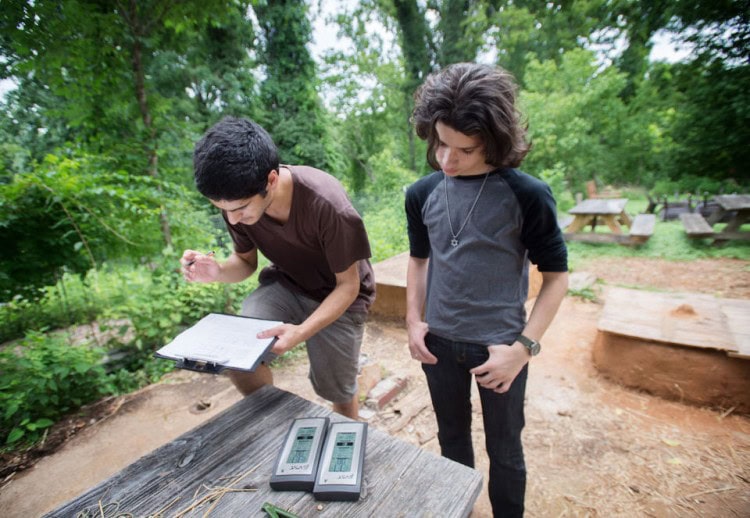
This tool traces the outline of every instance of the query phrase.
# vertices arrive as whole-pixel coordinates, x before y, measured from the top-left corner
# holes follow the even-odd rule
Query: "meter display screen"
[[[299,428],[292,446],[288,457],[286,461],[289,464],[303,464],[308,461],[311,451],[316,429],[315,427],[303,427]]]
[[[356,436],[356,433],[352,432],[339,432],[336,436],[336,441],[331,460],[329,471],[334,472],[347,472],[351,470]]]

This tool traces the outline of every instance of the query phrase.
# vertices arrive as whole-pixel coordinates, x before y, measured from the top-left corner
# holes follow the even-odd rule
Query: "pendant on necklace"
[[[452,244],[450,245],[454,247],[458,246],[459,243],[457,239],[456,238],[452,238],[450,244]]]

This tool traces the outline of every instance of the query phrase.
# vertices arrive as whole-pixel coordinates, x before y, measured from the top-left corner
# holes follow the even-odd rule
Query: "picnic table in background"
[[[734,239],[743,240],[750,240],[750,231],[741,231],[742,224],[750,223],[750,194],[731,194],[729,195],[718,195],[713,198],[720,208],[705,218],[701,213],[691,213],[681,214],[680,217],[688,237],[695,238],[714,238],[714,244]],[[717,231],[713,226],[722,221],[728,222],[723,229]]]
[[[267,384],[200,426],[146,455],[107,480],[46,515],[50,517],[96,516],[128,514],[135,516],[163,515],[167,516],[198,515],[265,517],[262,507],[267,502],[302,517],[381,516],[420,516],[469,517],[482,486],[482,476],[480,472],[396,438],[372,427],[368,429],[362,495],[357,502],[317,502],[311,493],[299,491],[273,491],[268,484],[290,423],[297,417],[324,416],[337,423],[348,419],[314,403]]]
[[[624,198],[599,199],[594,198],[584,200],[568,211],[572,215],[572,219],[563,220],[561,224],[566,240],[605,243],[638,244],[646,242],[652,236],[656,217],[652,214],[639,214],[632,219],[625,209],[628,200]],[[605,225],[609,228],[610,233],[596,233],[596,226]],[[583,231],[590,225],[590,232]]]

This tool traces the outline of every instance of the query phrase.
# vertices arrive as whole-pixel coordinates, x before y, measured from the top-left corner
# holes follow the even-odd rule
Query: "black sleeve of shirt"
[[[519,171],[513,170],[508,179],[509,184],[515,193],[521,207],[523,220],[521,235],[521,240],[529,252],[529,260],[537,266],[539,271],[560,272],[568,271],[567,258],[567,248],[561,231],[557,222],[556,202],[548,185],[542,181]]]
[[[430,254],[430,243],[428,231],[423,219],[422,211],[427,199],[432,192],[443,179],[442,173],[435,172],[418,180],[407,189],[405,201],[405,209],[407,220],[407,229],[410,246],[410,256],[418,258],[428,258]]]

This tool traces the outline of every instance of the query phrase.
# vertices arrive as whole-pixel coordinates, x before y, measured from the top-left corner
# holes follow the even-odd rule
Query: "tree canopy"
[[[428,74],[458,60],[500,64],[515,75],[534,146],[522,168],[534,175],[558,175],[564,189],[577,190],[591,177],[607,183],[638,183],[649,189],[662,184],[694,192],[733,190],[749,186],[750,96],[748,89],[750,9],[748,1],[624,0],[579,0],[560,2],[529,0],[362,0],[349,2],[289,0],[184,0],[7,0],[0,11],[0,77],[17,85],[0,101],[0,237],[6,245],[0,253],[0,300],[33,291],[66,271],[83,272],[111,260],[146,261],[166,251],[214,239],[210,207],[192,189],[192,143],[212,124],[225,115],[253,117],[271,132],[286,163],[307,163],[330,171],[346,185],[360,210],[393,214],[403,186],[427,171],[423,143],[415,139],[409,120],[414,90]],[[674,64],[649,59],[656,34],[667,32],[693,48],[690,57]],[[336,32],[341,45],[314,56],[312,42],[322,30]]]

